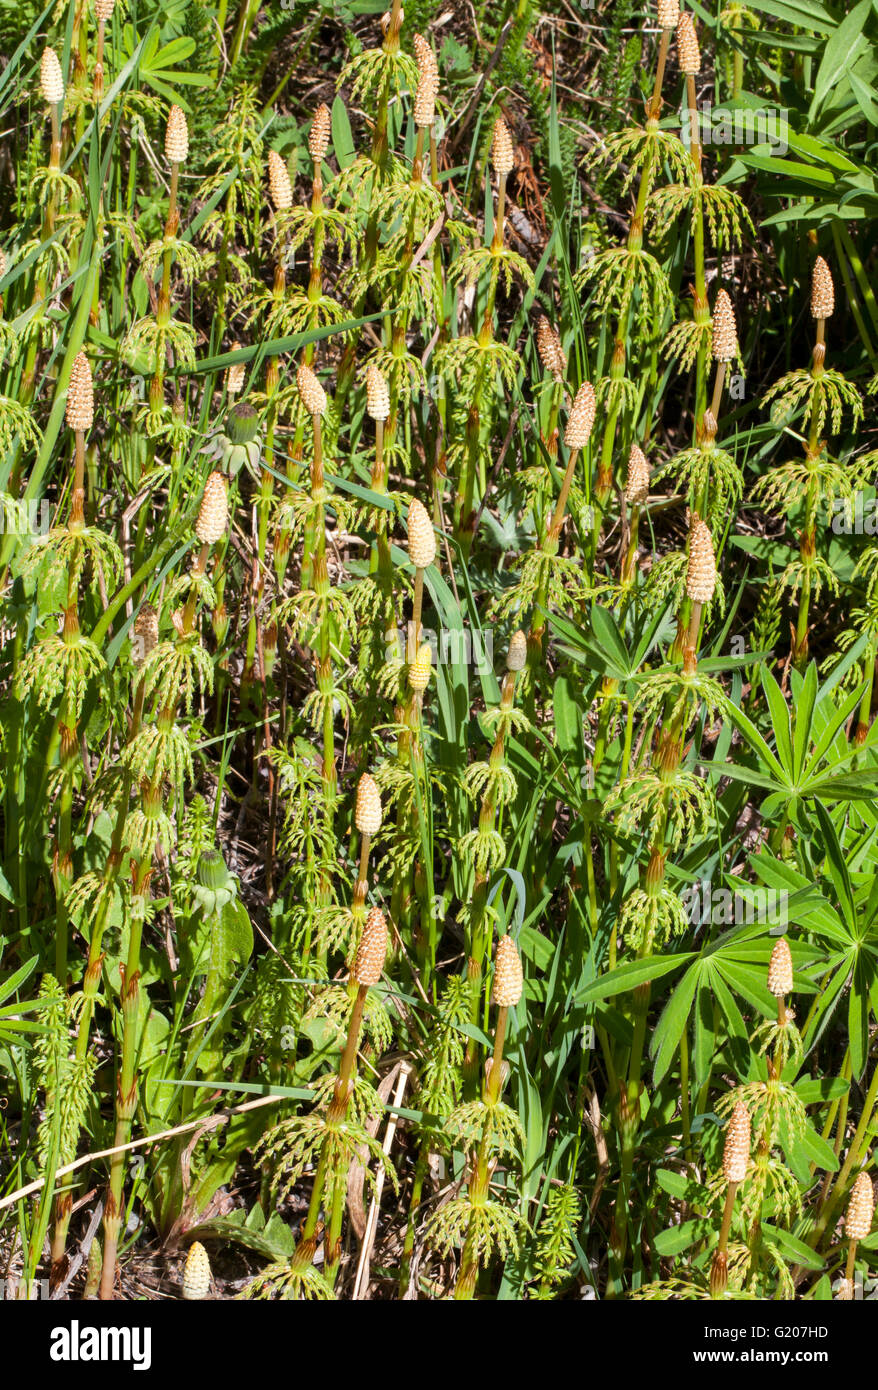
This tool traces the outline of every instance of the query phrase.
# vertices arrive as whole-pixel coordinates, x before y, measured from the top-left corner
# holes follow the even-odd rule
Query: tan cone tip
[[[427,689],[432,672],[432,650],[429,643],[423,643],[418,649],[414,662],[408,668],[408,683],[411,690],[417,693],[421,693]]]
[[[416,497],[410,503],[407,521],[407,528],[410,559],[415,568],[423,570],[433,564],[436,554],[436,540],[432,521],[426,509]]]
[[[379,983],[384,967],[388,942],[388,932],[385,916],[379,907],[373,907],[368,915],[359,944],[352,973],[353,980],[360,986],[371,987]]]
[[[196,536],[202,544],[211,545],[215,544],[223,538],[227,532],[229,519],[228,496],[228,487],[225,477],[217,471],[213,471],[209,476],[206,482],[195,527]]]
[[[786,937],[780,937],[775,945],[770,958],[767,983],[769,992],[776,997],[781,998],[793,992],[793,964],[789,945]]]
[[[596,410],[596,399],[594,390],[590,382],[584,382],[577,391],[570,413],[565,431],[564,442],[569,449],[584,449],[588,443],[594,425]]]
[[[730,298],[726,290],[720,289],[717,294],[712,319],[712,355],[714,360],[727,363],[739,356],[739,350],[734,309]]]
[[[812,275],[811,310],[812,317],[816,319],[825,319],[831,317],[834,311],[834,287],[832,275],[828,265],[823,257],[818,256],[815,262]]]
[[[143,602],[134,621],[132,629],[132,644],[134,665],[140,667],[158,644],[159,633],[158,614],[154,606],[148,602]]]
[[[703,605],[709,603],[713,597],[716,588],[717,574],[712,536],[709,526],[699,517],[693,513],[690,523],[690,539],[686,586],[687,597],[692,601]]]
[[[300,396],[307,412],[313,417],[324,415],[327,407],[327,400],[326,393],[312,369],[305,363],[301,363],[297,371],[297,384]]]
[[[194,1301],[205,1299],[210,1289],[211,1273],[209,1258],[203,1245],[196,1240],[189,1248],[185,1263],[182,1284],[182,1296],[185,1301]]]
[[[506,663],[508,671],[518,672],[525,668],[527,657],[527,639],[525,633],[519,629],[514,633],[510,639],[507,655]]]
[[[309,135],[309,152],[315,166],[319,166],[325,157],[329,145],[331,130],[331,113],[329,108],[324,102],[316,109]]]
[[[369,773],[363,773],[359,780],[357,788],[355,815],[355,826],[360,833],[371,837],[378,833],[382,822],[382,806],[379,788]]]
[[[735,1106],[727,1129],[723,1153],[723,1176],[727,1182],[741,1183],[745,1179],[750,1155],[751,1133],[751,1123],[748,1110],[742,1102],[738,1102]]]
[[[75,431],[88,431],[93,424],[94,414],[93,385],[91,369],[85,351],[80,351],[75,358],[71,371],[66,404],[66,420],[69,427]]]
[[[537,349],[544,370],[553,376],[556,381],[562,381],[565,375],[567,363],[558,331],[553,327],[545,316],[541,316],[537,327]]]
[[[47,47],[42,54],[40,69],[40,84],[43,97],[47,104],[51,106],[60,104],[64,98],[64,83],[59,60],[55,51],[51,47]]]
[[[225,383],[227,392],[231,397],[240,393],[245,385],[246,362],[240,362],[230,365],[227,369]],[[231,347],[230,351],[239,351],[243,345],[236,341]]]
[[[498,176],[510,173],[513,169],[515,164],[514,151],[511,137],[507,124],[501,116],[495,123],[493,132],[491,154],[493,166]]]
[[[519,1002],[523,989],[523,975],[521,962],[518,950],[511,936],[507,935],[499,940],[496,951],[494,975],[491,1000],[494,1005],[505,1008],[512,1007]]]
[[[421,128],[429,128],[433,123],[435,116],[435,105],[438,92],[438,80],[435,74],[431,72],[425,72],[420,75],[417,86],[413,115],[415,126]]]
[[[165,153],[167,160],[171,163],[182,164],[188,156],[189,141],[187,121],[184,113],[178,105],[172,105],[168,117],[165,139]]]
[[[642,450],[637,444],[633,444],[629,454],[626,487],[626,499],[629,504],[643,505],[647,500],[649,494],[650,474],[650,467],[647,459]]]
[[[433,48],[421,33],[416,33],[413,38],[413,47],[418,70],[420,75],[431,74],[438,79],[438,63]]]
[[[875,1201],[873,1184],[869,1173],[864,1170],[859,1173],[852,1188],[845,1220],[845,1233],[850,1240],[860,1241],[865,1239],[870,1235],[874,1215]]]
[[[271,200],[276,210],[280,211],[288,209],[292,206],[292,187],[286,162],[276,150],[269,150],[267,158],[269,189]]]
[[[367,412],[372,420],[377,422],[386,420],[390,413],[390,398],[388,385],[380,369],[373,363],[369,363],[366,369],[366,404]]]
[[[685,12],[680,14],[676,30],[678,60],[681,71],[687,75],[695,75],[699,73],[701,66],[700,51],[692,16]]]

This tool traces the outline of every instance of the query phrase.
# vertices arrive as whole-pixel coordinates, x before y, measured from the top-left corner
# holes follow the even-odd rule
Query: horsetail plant
[[[124,1146],[129,1138],[138,1098],[137,1063],[141,1026],[140,993],[142,935],[148,918],[150,886],[157,846],[170,847],[171,825],[163,804],[166,783],[178,789],[192,773],[191,753],[185,733],[177,726],[176,716],[181,697],[188,712],[196,683],[209,692],[213,671],[194,627],[199,600],[213,606],[213,594],[206,571],[211,549],[225,538],[229,527],[228,484],[220,472],[211,473],[206,482],[194,530],[199,547],[190,575],[181,577],[168,596],[171,602],[185,597],[185,606],[172,612],[176,641],[159,643],[144,664],[143,680],[147,697],[155,700],[155,725],[145,726],[134,738],[125,753],[125,760],[140,785],[140,810],[129,818],[128,845],[133,860],[129,942],[124,965],[120,964],[120,1004],[122,1019],[122,1054],[117,1080],[115,1140],[104,1217],[104,1245],[100,1297],[106,1301],[114,1297],[118,1243],[123,1214]]]
[[[38,260],[32,305],[36,312],[26,330],[28,346],[19,386],[18,402],[25,407],[33,400],[37,356],[40,339],[45,331],[44,308],[50,279],[67,264],[63,240],[55,238],[57,216],[62,195],[78,195],[78,189],[73,179],[61,172],[62,145],[60,115],[65,98],[65,86],[58,57],[53,48],[45,47],[40,64],[40,90],[49,112],[51,131],[49,162],[40,179],[40,197],[44,208],[40,241],[45,247]]]
[[[185,1262],[181,1288],[183,1301],[202,1301],[208,1296],[211,1282],[211,1271],[209,1258],[204,1246],[199,1241],[193,1241],[188,1250]]]
[[[728,1285],[728,1244],[737,1190],[740,1184],[746,1180],[750,1156],[750,1117],[746,1106],[741,1102],[737,1102],[732,1113],[727,1129],[723,1152],[722,1172],[726,1187],[725,1202],[717,1249],[711,1265],[710,1276],[710,1291],[713,1298],[723,1297]]]
[[[491,1001],[498,1009],[491,1057],[486,1064],[486,1077],[481,1100],[462,1104],[448,1120],[448,1129],[459,1134],[470,1155],[465,1195],[446,1203],[432,1219],[425,1238],[438,1250],[446,1253],[460,1243],[461,1257],[453,1294],[456,1300],[469,1300],[475,1297],[479,1271],[488,1267],[493,1254],[509,1255],[518,1249],[522,1232],[522,1219],[516,1211],[491,1196],[491,1174],[498,1160],[518,1151],[524,1137],[518,1116],[500,1100],[510,1065],[503,1058],[510,1009],[519,1003],[523,990],[523,973],[519,954],[513,938],[503,935],[497,945]]]
[[[867,1239],[871,1232],[875,1206],[875,1198],[872,1180],[866,1171],[860,1171],[853,1186],[845,1218],[845,1232],[848,1242],[848,1252],[844,1280],[840,1297],[849,1300],[853,1297],[857,1247],[858,1242]]]
[[[441,364],[447,378],[455,379],[464,422],[463,439],[459,453],[459,477],[454,506],[455,533],[466,557],[474,541],[475,501],[483,441],[490,436],[498,378],[511,388],[518,368],[518,354],[495,338],[496,297],[501,275],[508,290],[515,275],[529,288],[534,288],[533,275],[523,258],[506,246],[504,233],[507,179],[515,166],[515,155],[510,132],[502,116],[494,123],[490,160],[497,178],[497,193],[494,208],[494,229],[489,245],[466,251],[452,268],[450,278],[476,286],[486,270],[488,280],[481,323],[476,334],[449,341],[441,353]]]
[[[543,643],[549,606],[563,606],[569,587],[574,593],[583,586],[577,567],[558,554],[561,531],[579,457],[589,444],[595,419],[596,403],[594,388],[587,380],[578,389],[571,408],[564,434],[564,443],[569,452],[560,490],[538,546],[525,561],[519,581],[504,603],[504,611],[511,611],[512,606],[532,609],[528,639],[528,675],[530,684],[543,659]]]
[[[826,261],[818,256],[813,267],[810,306],[816,329],[810,369],[793,371],[774,384],[764,396],[765,403],[772,402],[772,418],[784,422],[804,404],[804,422],[808,429],[804,460],[782,464],[758,480],[754,494],[771,506],[779,506],[789,511],[800,502],[805,506],[797,558],[789,563],[780,580],[798,596],[798,608],[792,652],[794,664],[803,670],[808,658],[811,601],[819,599],[824,583],[831,593],[837,592],[837,579],[831,567],[817,551],[817,516],[821,500],[829,508],[836,496],[851,497],[852,481],[844,467],[832,457],[820,435],[829,418],[834,433],[839,431],[845,405],[850,410],[854,427],[862,417],[863,407],[859,392],[838,372],[826,367],[826,322],[834,314],[835,300],[832,276]]]
[[[867,164],[875,121],[855,80],[869,65],[834,11],[742,74],[748,12],[735,2],[715,16],[659,0],[645,29],[617,4],[601,44],[580,45],[570,24],[538,26],[539,6],[391,6],[378,25],[366,8],[201,4],[121,17],[112,0],[43,15],[8,9],[0,90],[8,187],[0,261],[0,570],[0,1093],[0,1246],[23,1299],[45,1270],[56,1299],[170,1291],[182,1299],[265,1298],[818,1300],[855,1297],[874,1270],[875,1001],[878,930],[874,693],[878,627],[878,551],[869,510],[875,465],[858,384],[877,389]],[[730,88],[746,118],[784,94],[793,159],[769,161],[716,137],[719,99]],[[811,279],[809,363],[799,367],[795,293],[802,265]],[[740,195],[761,212],[802,177],[808,194],[755,226]],[[480,659],[487,621],[509,641],[497,675]],[[211,1276],[212,1241],[239,1248],[240,1283],[225,1258]],[[784,595],[794,610],[791,660],[778,649]],[[679,117],[662,106],[669,79],[683,99]],[[797,531],[784,559],[783,513]]]
[[[505,843],[497,828],[497,818],[515,799],[518,785],[506,759],[506,747],[511,735],[529,728],[529,721],[514,705],[516,683],[526,664],[528,640],[520,629],[510,639],[499,705],[485,716],[484,724],[495,738],[488,762],[471,763],[465,778],[466,791],[472,800],[480,799],[478,827],[463,838],[460,845],[461,854],[473,873],[473,885],[466,914],[467,977],[470,987],[470,1022],[475,1027],[479,1025],[482,1003],[482,979],[493,931],[493,919],[487,904],[490,874],[502,864],[506,853]],[[474,1088],[477,1066],[478,1048],[475,1038],[468,1039],[463,1078]]]
[[[346,1041],[337,1074],[323,1079],[317,1088],[315,1110],[308,1116],[283,1121],[263,1138],[261,1149],[275,1164],[284,1191],[288,1191],[311,1161],[316,1164],[307,1214],[292,1259],[268,1267],[245,1291],[245,1297],[331,1299],[341,1253],[340,1239],[348,1168],[361,1148],[383,1163],[393,1183],[397,1178],[377,1142],[367,1133],[363,1122],[378,1104],[371,1086],[354,1074],[367,993],[379,983],[384,967],[388,941],[387,923],[381,909],[375,906],[367,916],[351,973],[351,982],[356,988],[348,1021]],[[318,1226],[321,1210],[327,1214],[324,1273],[320,1273],[313,1267],[318,1245]]]
[[[103,97],[104,87],[104,59],[106,26],[112,16],[115,6],[115,0],[95,0],[94,10],[98,25],[95,43],[95,60],[93,74],[93,99],[96,105],[100,103]]]
[[[104,965],[104,937],[114,907],[120,895],[125,903],[127,886],[119,880],[124,862],[125,831],[133,779],[131,769],[125,766],[121,778],[111,840],[101,876],[83,874],[73,886],[67,900],[71,916],[80,925],[87,919],[89,948],[82,984],[76,1043],[76,1062],[83,1066],[90,1054],[91,1028]],[[158,615],[152,605],[146,602],[141,605],[133,626],[132,651],[135,679],[134,703],[128,733],[128,744],[137,737],[142,724],[145,690],[143,674],[144,663],[157,646],[159,638]],[[53,1268],[60,1268],[65,1254],[72,1201],[69,1188],[65,1184],[56,1198],[52,1252]]]
[[[368,878],[369,856],[372,840],[379,832],[383,817],[380,793],[377,784],[368,773],[362,773],[357,786],[355,813],[355,825],[360,837],[358,870],[355,885],[352,908],[355,932],[358,939],[365,916],[365,901],[368,890]]]

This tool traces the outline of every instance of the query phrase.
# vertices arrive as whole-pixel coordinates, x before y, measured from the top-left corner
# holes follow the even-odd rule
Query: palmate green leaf
[[[694,1081],[697,1088],[701,1088],[707,1080],[714,1064],[717,1046],[716,1031],[718,1019],[709,990],[701,989],[696,996],[694,1014],[694,1032],[693,1065]]]
[[[577,755],[582,766],[585,760],[583,737],[583,727],[584,713],[575,696],[575,688],[573,680],[567,676],[560,676],[555,682],[553,693],[553,708],[556,745],[561,755],[572,754]]]
[[[840,150],[830,141],[815,133],[796,130],[784,121],[780,128],[789,149],[803,160],[822,165],[838,172],[855,174],[860,167],[847,152]],[[758,108],[761,102],[758,98],[748,96],[741,104]]]
[[[732,993],[723,977],[722,966],[718,965],[710,978],[715,997],[728,1028],[729,1038],[735,1045],[736,1059],[742,1061],[748,1055],[749,1031]]]
[[[816,662],[810,662],[803,681],[798,671],[794,673],[791,681],[792,703],[795,710],[792,756],[791,760],[794,776],[800,777],[804,768],[806,754],[810,740],[813,715],[818,686]]]
[[[610,612],[596,603],[591,609],[591,623],[594,634],[601,647],[615,664],[618,671],[624,672],[630,668],[630,658],[623,638]]]
[[[835,971],[823,986],[815,1009],[804,1037],[806,1051],[811,1051],[819,1041],[825,1031],[840,1000],[850,974],[849,960],[846,953],[841,955],[835,954],[829,962],[830,970]]]
[[[850,985],[848,1009],[848,1038],[850,1053],[852,1075],[856,1080],[861,1077],[865,1068],[868,1049],[869,1025],[869,974],[874,975],[874,961],[870,972],[866,960],[861,957],[857,960]]]
[[[650,956],[624,964],[591,982],[576,992],[574,999],[576,1005],[612,997],[632,991],[638,986],[671,973],[693,959],[694,953],[689,952],[671,956]]]
[[[655,1179],[659,1187],[673,1197],[681,1201],[694,1202],[700,1195],[703,1202],[704,1192],[699,1185],[681,1173],[666,1169],[658,1169],[655,1173]]]
[[[43,1024],[25,1019],[21,1015],[35,1012],[40,1013],[56,1004],[58,999],[48,995],[23,1003],[16,1001],[6,1003],[35,971],[40,958],[36,955],[28,960],[16,971],[0,983],[0,1039],[8,1045],[20,1041],[21,1035],[45,1033],[46,1029]]]
[[[813,30],[820,34],[831,35],[836,27],[837,21],[831,13],[817,0],[747,0],[748,7],[756,12],[768,14],[774,18],[800,29]],[[785,40],[777,35],[778,44]]]
[[[784,778],[785,770],[755,725],[740,707],[732,707],[729,712],[729,717],[747,741],[767,771],[763,776],[767,779],[762,785],[775,785]],[[774,775],[774,781],[769,777],[769,773]]]
[[[760,29],[747,32],[747,44],[765,48],[778,49],[781,45],[793,52],[815,55],[820,53],[822,46],[820,38],[815,35],[802,33],[796,34],[786,32],[782,35],[776,30]]]
[[[689,1014],[702,974],[710,975],[710,965],[699,961],[690,967],[668,1001],[654,1030],[649,1053],[655,1060],[653,1076],[655,1084],[659,1084],[669,1070],[688,1020]]]
[[[592,635],[587,637],[585,629],[579,629],[557,612],[548,615],[550,628],[563,639],[565,651],[575,659],[586,664],[590,673],[597,673],[624,684],[640,675],[643,662],[651,650],[661,641],[666,627],[671,621],[672,611],[670,607],[646,615],[642,627],[635,628],[630,652],[620,630],[607,610],[595,604],[592,610]]]
[[[332,146],[340,168],[344,169],[349,167],[354,162],[356,155],[356,148],[346,107],[340,97],[336,96],[333,101],[331,114]]]
[[[687,1221],[660,1232],[654,1237],[653,1244],[656,1253],[664,1257],[669,1257],[690,1249],[700,1242],[715,1236],[715,1222],[708,1218],[700,1218]]]
[[[823,838],[830,874],[846,924],[852,934],[856,932],[857,917],[852,886],[850,876],[834,825],[825,808],[820,801],[816,799],[814,808]]]
[[[853,71],[848,70],[845,75],[858,105],[867,121],[874,126],[878,127],[878,91],[868,83],[859,78]]]
[[[786,158],[755,154],[740,154],[738,158],[739,162],[749,168],[771,174],[777,181],[776,196],[791,196],[791,185],[800,184],[804,187],[800,191],[805,194],[810,191],[834,188],[836,181],[836,177],[831,170],[822,168]]]
[[[838,1099],[848,1094],[850,1089],[849,1084],[844,1078],[826,1077],[803,1077],[794,1083],[794,1088],[805,1106]]]
[[[831,701],[821,710],[830,692],[825,683],[811,696],[807,677],[796,690],[802,702],[800,707],[794,698],[789,707],[774,677],[763,668],[762,682],[770,712],[777,750],[776,756],[747,715],[740,708],[730,707],[729,716],[768,771],[747,768],[741,765],[711,763],[707,769],[716,776],[722,773],[735,780],[749,781],[774,793],[763,802],[761,812],[771,819],[782,807],[793,820],[798,820],[801,806],[821,796],[825,801],[851,801],[872,798],[878,788],[878,766],[850,768],[855,759],[862,761],[862,750],[845,748],[845,753],[832,754],[832,744],[862,697],[864,685],[857,686],[837,708]],[[824,725],[815,739],[814,734],[818,719]],[[832,709],[831,715],[825,716],[824,709]]]
[[[175,87],[180,85],[199,86],[208,86],[212,80],[207,74],[191,71],[183,66],[195,51],[195,40],[189,37],[177,36],[161,48],[158,28],[153,28],[148,35],[142,49],[138,69],[140,79],[168,101],[180,105],[184,110],[191,111],[190,105]],[[123,31],[123,44],[126,54],[130,59],[138,42],[132,24],[125,24]]]
[[[783,1228],[767,1223],[762,1223],[762,1233],[767,1242],[776,1246],[784,1259],[808,1269],[816,1271],[824,1268],[825,1262],[808,1246]]]
[[[707,674],[718,672],[736,672],[750,667],[757,663],[767,660],[773,654],[768,650],[746,652],[739,656],[723,656],[699,658],[697,668]]]
[[[776,1001],[767,989],[767,970],[770,948],[766,942],[765,963],[758,966],[732,960],[724,960],[717,965],[724,978],[734,991],[767,1017],[771,1017],[776,1011]]]
[[[778,756],[783,767],[788,776],[795,777],[796,771],[793,757],[792,742],[790,733],[791,717],[790,710],[778,683],[767,668],[763,667],[760,672],[762,684],[769,708]],[[810,720],[810,711],[808,711],[808,723]]]
[[[807,789],[808,794],[814,796],[821,795],[825,801],[854,801],[861,800],[872,801],[878,791],[878,768],[863,768],[852,772],[847,776],[837,776],[828,771],[823,777],[812,782]],[[847,763],[857,758],[857,750],[853,750],[843,761]]]
[[[818,726],[809,764],[814,767],[827,755],[835,742],[839,743],[841,758],[847,754],[846,742],[843,737],[843,729],[850,715],[857,706],[863,692],[863,686],[858,686],[837,706],[824,697],[837,687],[834,679],[825,683],[822,689],[820,701],[815,710],[814,724]],[[818,727],[825,717],[823,728]]]
[[[36,969],[39,959],[39,955],[35,955],[28,960],[15,972],[0,983],[0,1005],[12,997]]]
[[[805,1172],[809,1177],[808,1164],[814,1163],[820,1168],[828,1172],[839,1171],[839,1161],[832,1148],[813,1127],[810,1122],[806,1122],[800,1133],[793,1139],[782,1132],[783,1147],[791,1159],[799,1150],[806,1157]]]
[[[814,93],[809,112],[809,119],[813,120],[827,97],[842,77],[868,48],[868,41],[863,31],[867,18],[872,14],[872,0],[861,0],[835,30],[827,43],[815,80]]]

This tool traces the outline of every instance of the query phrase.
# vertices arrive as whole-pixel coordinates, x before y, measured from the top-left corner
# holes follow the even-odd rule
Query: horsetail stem
[[[333,1128],[344,1124],[354,1084],[353,1078],[367,991],[379,983],[384,967],[388,942],[387,920],[379,907],[371,909],[364,926],[351,975],[351,981],[357,989],[348,1023],[346,1040],[326,1118],[328,1136]],[[291,1259],[291,1269],[300,1270],[312,1264],[317,1247],[317,1226],[324,1198],[324,1185],[329,1154],[328,1139],[324,1139],[316,1169],[308,1210],[300,1238]],[[326,1247],[326,1278],[331,1287],[334,1282],[340,1256],[341,1209],[337,1203],[330,1215]]]
[[[128,1141],[137,1104],[140,1005],[141,946],[157,838],[132,865],[133,890],[130,931],[126,962],[120,965],[120,999],[122,1015],[122,1059],[117,1078],[114,1147],[104,1214],[104,1249],[99,1297],[110,1301],[114,1296],[118,1245],[122,1219],[125,1154],[123,1147]],[[214,471],[207,479],[194,531],[201,545],[193,565],[195,582],[178,624],[178,639],[185,640],[193,632],[198,592],[197,580],[205,572],[210,549],[227,535],[229,519],[227,482],[222,475]],[[163,805],[163,768],[159,768],[141,781],[141,804],[144,820],[157,828]],[[168,733],[175,722],[179,692],[160,694],[155,723],[160,731]]]
[[[799,557],[802,570],[801,586],[793,648],[793,662],[802,670],[808,661],[809,643],[808,638],[812,575],[816,553],[816,531],[819,496],[819,482],[815,467],[825,447],[818,439],[820,415],[816,400],[812,400],[809,432],[806,449],[806,462],[812,470],[805,497],[805,516],[800,538]],[[816,324],[810,372],[817,399],[821,396],[826,354],[825,327],[834,310],[834,287],[831,273],[825,259],[817,257],[812,273],[811,315]]]
[[[553,512],[540,543],[540,551],[547,558],[528,635],[528,666],[532,674],[542,661],[545,626],[545,614],[548,598],[550,559],[557,551],[568,499],[580,453],[588,446],[595,420],[596,400],[593,386],[587,380],[578,389],[571,408],[564,436],[564,442],[569,451],[565,472]]]
[[[518,950],[510,935],[501,938],[497,946],[491,1001],[498,1009],[492,1056],[486,1065],[486,1077],[484,1087],[484,1105],[490,1109],[499,1103],[509,1068],[503,1057],[509,1010],[519,1002],[523,991],[523,973]],[[474,1297],[479,1270],[478,1240],[476,1222],[472,1218],[463,1246],[460,1267],[454,1290],[455,1300],[468,1300]],[[473,1209],[484,1206],[489,1197],[490,1177],[490,1128],[486,1127],[476,1153],[468,1187],[468,1198]]]
[[[620,408],[619,401],[614,401],[607,413],[592,491],[595,516],[589,562],[593,566],[601,534],[604,512],[612,485],[613,471],[613,455]],[[646,131],[652,133],[657,130],[662,106],[662,89],[671,33],[665,22],[672,17],[673,6],[664,7],[660,22],[662,26],[651,98],[646,108]],[[644,219],[652,177],[652,160],[648,158],[642,169],[626,244],[628,251],[638,250],[642,247]],[[630,320],[631,300],[628,296],[619,314],[613,336],[609,375],[610,381],[622,381],[626,371],[626,342]]]
[[[867,1171],[860,1171],[853,1185],[845,1219],[845,1234],[848,1240],[848,1251],[845,1275],[848,1297],[852,1297],[857,1247],[858,1242],[867,1239],[871,1232],[875,1206],[874,1190],[871,1178]]]
[[[489,773],[481,801],[478,824],[479,835],[494,834],[498,810],[497,776],[505,766],[508,715],[513,710],[516,682],[527,661],[527,639],[520,629],[510,637],[499,707],[500,716],[489,762]],[[481,984],[486,958],[489,953],[492,930],[487,901],[489,875],[484,867],[477,867],[473,884],[467,936],[467,974],[471,989],[470,1020],[477,1027],[481,1014]],[[474,1038],[470,1037],[467,1042],[464,1064],[464,1078],[470,1089],[474,1089],[477,1068],[478,1046]]]
[[[743,1102],[738,1102],[734,1108],[727,1130],[723,1154],[723,1177],[727,1183],[724,1209],[717,1250],[712,1261],[710,1273],[710,1290],[712,1298],[720,1298],[725,1294],[728,1282],[728,1241],[738,1186],[746,1179],[750,1156],[751,1126],[749,1113]]]

